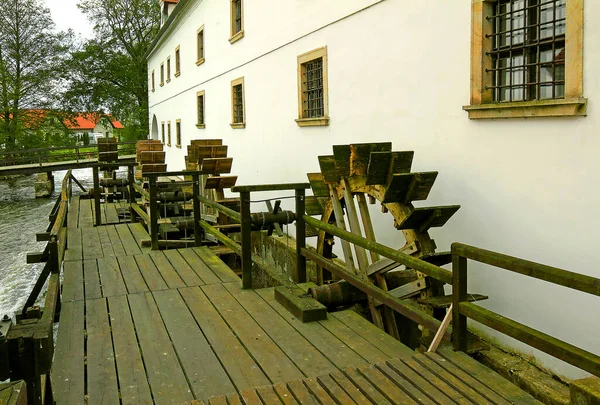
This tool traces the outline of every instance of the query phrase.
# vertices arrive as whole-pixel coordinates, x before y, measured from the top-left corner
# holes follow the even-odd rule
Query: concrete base
[[[34,189],[35,187],[35,197],[38,198],[48,197],[53,194],[54,188],[54,177],[52,172],[48,172],[44,173],[38,173],[38,179],[35,184]]]
[[[572,380],[570,388],[571,404],[576,405],[600,405],[600,378],[596,377],[591,377],[573,381]]]

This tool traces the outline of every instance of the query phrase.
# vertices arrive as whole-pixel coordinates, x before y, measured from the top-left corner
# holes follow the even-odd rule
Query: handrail
[[[382,256],[395,261],[443,282],[450,284],[452,283],[452,272],[399,251],[379,243],[348,232],[335,226],[305,215],[303,218],[306,223],[318,229],[326,232],[332,235],[337,236],[354,244],[376,253]]]
[[[467,345],[467,317],[472,319],[588,372],[600,377],[600,356],[589,352],[508,318],[486,309],[480,307],[467,301],[467,260],[469,259],[580,291],[595,295],[600,295],[600,279],[529,261],[495,252],[460,243],[453,243],[451,248],[453,268],[453,335],[452,339],[455,350],[466,351]]]
[[[236,221],[241,223],[241,214],[223,205],[213,201],[207,198],[202,195],[199,195],[198,198],[200,202],[222,213],[228,217]]]

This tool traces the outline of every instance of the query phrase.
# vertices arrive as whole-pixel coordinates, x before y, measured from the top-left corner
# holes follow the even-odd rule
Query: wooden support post
[[[467,348],[467,316],[460,314],[460,303],[467,301],[467,259],[458,255],[457,253],[453,251],[452,254],[453,298],[453,307],[452,314],[453,322],[452,337],[453,347],[455,351],[461,351],[466,352]],[[454,250],[454,246],[451,249]]]
[[[35,342],[33,336],[35,327],[37,320],[28,320],[26,324],[13,326],[7,339],[9,358],[9,363],[11,367],[10,374],[11,381],[24,380],[27,386],[27,404],[34,405],[41,405],[42,401],[41,378],[36,357]]]
[[[346,178],[342,178],[342,183],[346,208],[346,212],[348,217],[351,232],[356,235],[362,237],[361,231],[353,195],[352,195],[349,182]],[[372,283],[367,274],[366,270],[369,265],[365,249],[356,245],[354,247],[356,254],[361,277],[365,282]],[[381,329],[384,329],[383,320],[381,314],[375,305],[373,297],[368,297],[368,304],[374,324]]]
[[[331,199],[335,217],[337,227],[345,231],[346,229],[344,219],[343,210],[338,198],[337,194],[333,186],[329,185]],[[349,242],[347,240],[340,238],[342,246],[346,268],[350,274],[356,274],[354,267],[353,259],[351,250]]]
[[[129,193],[130,213],[131,223],[138,223],[138,217],[137,213],[133,207],[134,204],[136,204],[136,192],[134,187],[135,183],[135,171],[134,166],[127,166],[128,174],[128,185]]]
[[[150,208],[150,231],[152,250],[159,250],[158,237],[158,209],[156,177],[151,175],[149,178]]]
[[[195,244],[197,247],[201,246],[202,239],[201,236],[201,228],[199,222],[201,219],[201,206],[199,198],[200,188],[200,179],[198,174],[194,174],[192,177],[193,181],[193,205],[194,227],[194,234]]]
[[[246,191],[240,191],[241,209],[241,230],[242,262],[242,289],[252,289],[252,260],[251,231],[250,200],[250,192]]]
[[[94,195],[95,219],[95,226],[99,226],[102,224],[101,219],[100,196],[99,177],[98,166],[93,166],[93,173]]]
[[[303,217],[305,210],[305,189],[296,189],[295,195],[296,205],[296,236],[297,266],[294,281],[297,283],[306,283],[306,258],[301,253],[302,249],[306,247],[306,236],[305,223]]]

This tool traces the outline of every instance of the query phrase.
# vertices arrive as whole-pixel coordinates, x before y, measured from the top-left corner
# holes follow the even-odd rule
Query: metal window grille
[[[167,141],[168,139],[167,145],[171,146],[171,125],[172,124],[168,123],[167,128]]]
[[[165,144],[165,127],[164,122],[161,126],[161,133],[162,143]]]
[[[198,60],[204,58],[204,36],[203,31],[200,31],[198,34],[198,39],[197,37],[198,45]]]
[[[233,86],[233,123],[243,123],[244,121],[243,93],[243,87],[241,83],[237,85]]]
[[[234,34],[240,32],[242,29],[242,0],[234,0],[234,24],[235,30]]]
[[[199,95],[197,99],[198,115],[198,124],[203,126],[204,122],[204,95]]]
[[[497,102],[523,101],[564,98],[565,70],[566,0],[498,0],[494,15],[487,18],[493,22],[494,33],[486,37],[492,38],[492,51],[488,54],[492,59],[492,69],[485,70],[492,73],[493,85],[486,88],[493,90],[493,99]]]
[[[181,144],[181,124],[180,122],[176,122],[176,146],[180,146]]]
[[[323,71],[323,58],[319,58],[302,64],[303,84],[303,118],[323,117],[325,115],[324,110],[324,94]]]

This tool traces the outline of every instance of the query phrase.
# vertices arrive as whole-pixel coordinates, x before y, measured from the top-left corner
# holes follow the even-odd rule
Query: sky
[[[65,30],[72,28],[75,32],[80,34],[86,38],[90,38],[92,35],[92,28],[84,15],[79,10],[76,5],[79,0],[45,0],[46,5],[50,10],[54,21],[58,30]]]

